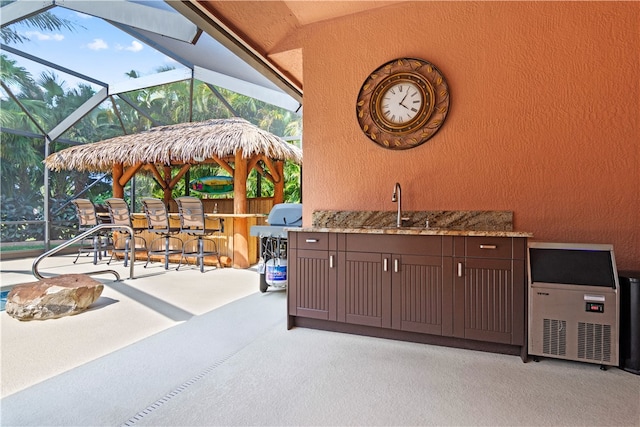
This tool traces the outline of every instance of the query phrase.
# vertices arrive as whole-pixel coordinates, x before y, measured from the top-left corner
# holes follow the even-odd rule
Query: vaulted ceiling
[[[239,38],[249,47],[269,62],[298,89],[303,90],[303,54],[298,38],[298,30],[302,27],[323,21],[363,12],[396,3],[402,0],[376,1],[297,1],[286,0],[264,1],[215,1],[191,0],[190,2],[202,15],[214,20]]]

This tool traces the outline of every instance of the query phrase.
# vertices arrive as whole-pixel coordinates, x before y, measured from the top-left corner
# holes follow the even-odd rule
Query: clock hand
[[[401,100],[399,104],[403,106],[404,106],[403,103],[408,95],[408,90],[407,92],[404,96],[402,100]]]

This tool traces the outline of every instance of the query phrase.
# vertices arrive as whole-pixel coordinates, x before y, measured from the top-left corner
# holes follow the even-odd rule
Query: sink
[[[407,230],[426,230],[426,228],[425,227],[413,226],[403,226],[399,227],[395,226],[390,226],[386,227],[381,227],[384,229],[388,229]]]
[[[368,229],[391,230],[396,230],[403,231],[401,230],[412,231],[416,231],[435,230],[439,230],[442,228],[438,227],[431,227],[427,228],[418,226],[406,226],[398,227],[394,225],[392,226],[365,226],[361,227],[364,229]]]

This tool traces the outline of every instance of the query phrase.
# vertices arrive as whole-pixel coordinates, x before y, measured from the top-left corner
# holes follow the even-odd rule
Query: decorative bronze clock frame
[[[358,122],[364,134],[377,144],[385,148],[398,150],[413,148],[422,144],[432,137],[442,126],[449,110],[450,97],[447,83],[440,71],[432,64],[424,60],[412,58],[400,58],[385,63],[368,76],[360,90],[356,106],[356,111]],[[402,82],[411,83],[417,87],[422,98],[422,103],[416,116],[407,122],[401,123],[393,122],[384,117],[382,99],[389,88]]]

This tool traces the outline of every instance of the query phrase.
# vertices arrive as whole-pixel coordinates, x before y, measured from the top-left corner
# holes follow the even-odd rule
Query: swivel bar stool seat
[[[196,258],[201,272],[204,272],[204,258],[208,256],[215,256],[217,260],[217,266],[221,266],[218,244],[207,236],[220,235],[224,230],[224,223],[222,218],[218,218],[219,224],[218,228],[207,228],[205,218],[203,205],[200,199],[194,197],[186,196],[175,199],[178,206],[180,218],[180,232],[195,237],[184,242],[181,258],[177,269],[179,269],[183,259],[192,258]]]
[[[168,269],[169,257],[173,254],[181,254],[183,245],[182,240],[175,236],[180,230],[179,228],[170,226],[169,217],[166,206],[162,200],[154,198],[143,198],[142,202],[148,225],[148,230],[158,236],[148,244],[147,251],[147,261],[145,268],[147,267],[152,255],[160,255],[164,257],[164,263],[165,269]]]
[[[119,225],[128,226],[132,228],[136,234],[146,230],[146,227],[134,227],[131,217],[129,208],[126,202],[121,198],[110,198],[105,201],[108,207],[111,223],[115,225]],[[127,267],[131,243],[131,237],[128,231],[113,235],[113,245],[111,257],[107,263],[109,265],[115,254],[123,254],[124,260],[124,266]],[[141,250],[147,251],[147,243],[144,237],[133,235],[135,251]]]
[[[99,231],[92,236],[81,241],[77,256],[73,263],[76,263],[81,253],[93,254],[93,264],[97,264],[98,259],[102,260],[102,255],[109,249],[111,249],[111,243],[109,234],[103,231]],[[75,208],[79,223],[78,230],[82,232],[89,230],[101,223],[98,217],[95,206],[91,200],[78,198],[71,201]]]

